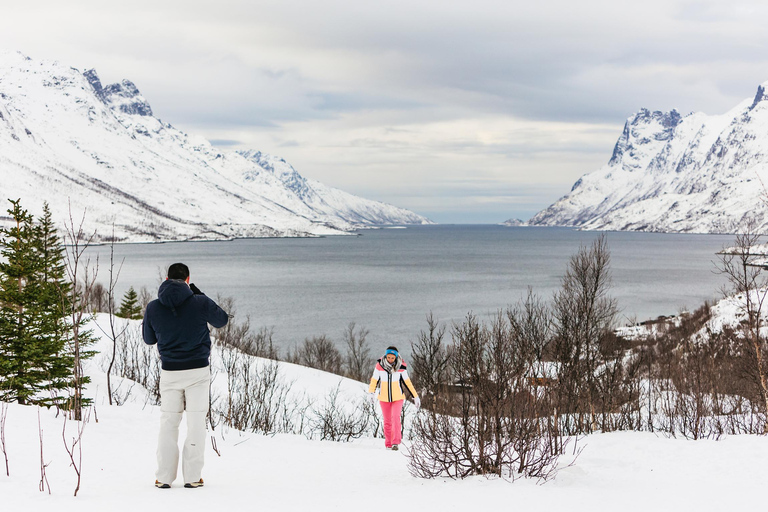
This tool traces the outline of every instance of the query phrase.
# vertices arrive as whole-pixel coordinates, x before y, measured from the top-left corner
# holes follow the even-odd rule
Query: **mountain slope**
[[[258,179],[256,175],[265,173],[278,179],[297,201],[291,203],[293,210],[325,222],[337,222],[342,221],[352,225],[421,224],[427,222],[425,218],[407,210],[356,196],[328,186],[318,181],[302,177],[291,165],[281,158],[255,151],[236,151],[236,153],[258,166],[259,170],[247,173],[244,180],[255,183]],[[282,204],[288,204],[289,199],[287,197]]]
[[[584,229],[714,233],[732,232],[752,217],[763,228],[768,227],[768,205],[764,184],[768,185],[768,98],[765,93],[767,83],[760,86],[754,98],[745,100],[725,114],[716,117],[694,112],[683,117],[675,110],[668,112],[653,112],[643,109],[628,119],[610,160],[604,167],[579,179],[568,194],[529,220],[530,225],[578,226]]]
[[[303,178],[284,161],[262,155],[220,151],[203,138],[191,136],[154,117],[150,105],[131,81],[103,86],[94,69],[84,73],[56,62],[35,61],[16,52],[0,52],[0,197],[23,199],[23,205],[35,212],[44,200],[49,202],[55,219],[68,219],[70,208],[77,223],[86,210],[85,230],[99,230],[102,237],[110,235],[113,223],[117,240],[134,241],[206,239],[258,236],[302,236],[336,234],[366,225],[429,223],[427,219],[404,209],[360,198]],[[285,179],[283,166],[291,169],[296,184],[305,184],[305,193]]]

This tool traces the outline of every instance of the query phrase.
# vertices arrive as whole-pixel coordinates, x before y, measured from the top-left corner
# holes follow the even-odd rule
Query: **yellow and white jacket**
[[[369,393],[375,392],[378,386],[380,389],[378,399],[383,402],[394,402],[405,399],[404,385],[414,398],[419,397],[408,375],[405,362],[401,361],[398,367],[391,372],[387,372],[381,365],[381,359],[376,364],[369,387]]]

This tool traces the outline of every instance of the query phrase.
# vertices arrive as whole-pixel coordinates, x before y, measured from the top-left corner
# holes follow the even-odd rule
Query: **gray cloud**
[[[242,145],[242,141],[235,140],[229,139],[210,139],[209,142],[214,146],[219,147],[223,147],[238,146]]]

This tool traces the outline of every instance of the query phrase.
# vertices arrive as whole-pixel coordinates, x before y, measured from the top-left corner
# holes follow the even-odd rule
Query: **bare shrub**
[[[428,326],[427,331],[421,331],[415,343],[411,343],[412,351],[413,378],[415,385],[419,390],[423,407],[433,409],[438,406],[437,401],[439,396],[445,396],[445,387],[449,380],[448,368],[450,360],[448,348],[443,341],[445,334],[445,326],[441,326],[431,312],[426,317]]]
[[[315,439],[345,442],[361,437],[369,431],[369,423],[370,415],[366,413],[365,402],[361,399],[351,404],[344,399],[340,398],[340,383],[335,389],[331,390],[320,405],[312,409],[307,436]]]
[[[375,361],[370,354],[370,350],[366,338],[369,333],[369,331],[361,326],[356,329],[356,324],[352,321],[347,327],[343,333],[343,340],[346,351],[343,360],[343,367],[344,375],[352,379],[363,382],[367,381],[369,377],[371,369]]]
[[[718,271],[727,278],[728,284],[723,290],[726,295],[736,294],[744,300],[740,308],[743,319],[738,328],[738,335],[733,338],[734,343],[739,344],[739,350],[749,359],[755,386],[760,392],[766,415],[768,415],[768,363],[766,356],[768,341],[762,333],[762,327],[765,323],[764,308],[768,294],[768,273],[761,272],[764,265],[758,261],[766,259],[765,250],[757,251],[762,236],[757,231],[757,223],[753,220],[747,223],[743,231],[736,235],[734,246],[721,251]],[[768,433],[768,423],[766,423],[764,433]]]
[[[559,457],[568,442],[560,437],[552,418],[520,418],[516,421],[503,421],[499,444],[485,444],[482,435],[483,423],[480,418],[456,417],[425,410],[416,416],[414,427],[414,440],[409,457],[409,471],[415,476],[423,478],[446,476],[453,478],[463,478],[477,474],[494,474],[514,479],[520,476],[548,479],[554,474]],[[483,464],[483,460],[492,464]],[[502,451],[496,452],[497,446]]]
[[[117,375],[133,381],[144,387],[148,392],[153,406],[160,403],[160,378],[161,368],[159,356],[156,350],[144,343],[141,332],[141,324],[131,322],[117,339],[116,348],[116,356],[113,367]],[[114,392],[112,398],[117,401],[124,401],[127,397]]]
[[[280,375],[278,362],[273,360],[259,359],[243,354],[236,349],[222,348],[221,356],[223,367],[227,380],[227,394],[224,407],[216,412],[230,427],[240,430],[267,434],[280,433],[300,433],[304,427],[303,422],[308,405],[299,397],[294,396],[290,393],[292,384],[284,381]]]
[[[89,297],[88,307],[90,312],[94,313],[103,312],[107,312],[109,307],[109,293],[102,283],[97,282],[93,284],[93,289]]]
[[[137,383],[123,378],[111,391],[112,403],[117,406],[121,406],[128,402],[133,395],[133,390]]]
[[[279,356],[278,352],[273,343],[273,330],[263,326],[255,333],[251,331],[250,317],[246,316],[245,321],[239,323],[231,320],[223,327],[215,330],[215,339],[221,345],[235,348],[244,353],[249,355],[277,360]],[[235,316],[236,309],[234,299],[230,297],[218,297],[218,301],[223,310],[229,312],[230,316]]]
[[[70,324],[70,332],[71,336],[69,343],[73,359],[73,366],[71,392],[68,407],[73,414],[75,420],[82,420],[82,409],[89,401],[83,397],[83,387],[88,381],[88,377],[83,372],[83,361],[94,354],[87,351],[87,347],[93,342],[91,331],[85,330],[84,325],[89,313],[89,307],[95,286],[99,266],[98,257],[94,263],[85,254],[95,238],[96,233],[86,234],[83,229],[86,214],[84,211],[80,223],[76,225],[70,205],[68,218],[64,225],[65,268],[67,276],[72,285],[69,290],[66,302]]]
[[[107,290],[103,290],[103,286],[98,283],[94,286],[93,295],[106,293],[106,311],[109,316],[109,330],[107,331],[99,327],[104,335],[112,342],[112,352],[109,364],[106,370],[107,392],[109,405],[113,404],[113,394],[111,377],[117,351],[117,340],[124,332],[128,325],[124,321],[120,329],[116,325],[116,306],[114,298],[114,289],[118,281],[124,260],[120,262],[120,264],[116,269],[114,258],[114,226],[110,244],[109,279]],[[100,285],[102,289],[96,289]],[[97,311],[103,311],[102,308]]]
[[[342,358],[340,353],[331,340],[324,334],[319,336],[315,336],[305,339],[302,345],[288,353],[287,360],[289,362],[332,373],[340,374],[340,364]]]
[[[675,323],[657,334],[636,349],[633,357],[627,364],[629,377],[639,380],[638,375],[646,376],[639,388],[636,410],[633,414],[638,418],[631,428],[658,431],[691,439],[718,439],[725,435],[741,433],[763,433],[766,417],[754,358],[744,351],[750,347],[744,344],[737,329],[725,327],[716,332],[707,327],[711,316],[710,305],[706,303],[691,313],[682,314]]]
[[[91,407],[86,409],[80,420],[76,420],[75,431],[71,436],[71,442],[67,442],[67,415],[64,415],[62,431],[62,437],[66,451],[70,459],[70,466],[76,474],[76,487],[74,491],[76,497],[81,485],[82,469],[82,442],[85,426],[90,416]]]
[[[596,418],[595,423],[598,429],[603,432],[608,432],[618,430],[634,429],[636,415],[632,413],[637,410],[640,397],[638,382],[634,379],[627,364],[626,357],[629,351],[629,344],[611,332],[607,332],[602,336],[600,341],[598,365],[594,377]]]
[[[223,398],[221,393],[214,389],[213,384],[217,379],[220,373],[219,369],[214,365],[210,365],[209,367],[211,374],[211,378],[209,386],[209,404],[206,419],[212,431],[215,431],[217,426],[222,419],[220,415],[214,412],[221,407],[218,405],[222,402]]]
[[[368,400],[363,400],[359,407],[360,413],[366,416],[368,421],[368,436],[376,438],[384,438],[383,419],[378,401],[373,402]],[[401,419],[401,426],[405,427],[405,422]],[[403,408],[405,411],[405,403]]]
[[[489,325],[482,324],[470,313],[462,323],[453,325],[451,357],[446,371],[453,385],[449,392],[450,414],[427,409],[417,415],[414,427],[414,441],[410,453],[409,467],[412,474],[422,477],[446,476],[460,478],[476,474],[492,474],[513,478],[519,476],[547,478],[553,473],[564,444],[555,421],[546,413],[548,406],[547,397],[532,386],[543,352],[542,347],[546,342],[546,329],[540,330],[530,323],[537,318],[539,301],[529,296],[528,300],[506,314],[499,312]]]
[[[710,427],[710,418],[714,417],[712,376],[711,372],[712,363],[707,350],[699,343],[693,343],[687,338],[677,352],[676,372],[670,375],[673,386],[669,388],[675,392],[665,392],[662,402],[662,411],[666,422],[660,425],[660,429],[672,435],[680,435],[685,438],[696,439],[708,438],[714,433]]]
[[[142,286],[139,292],[138,298],[138,302],[141,308],[141,314],[144,318],[146,311],[147,305],[153,300],[153,296],[150,292],[146,286]]]
[[[601,389],[597,374],[601,361],[600,349],[607,336],[611,336],[618,311],[616,300],[608,295],[611,286],[610,257],[605,235],[600,235],[589,248],[582,246],[571,259],[562,280],[561,289],[555,293],[553,305],[555,336],[552,345],[553,356],[559,367],[557,382],[558,411],[569,414],[566,429],[571,434],[595,431],[598,427],[597,412],[602,402],[609,400],[604,393],[611,392],[613,388]]]

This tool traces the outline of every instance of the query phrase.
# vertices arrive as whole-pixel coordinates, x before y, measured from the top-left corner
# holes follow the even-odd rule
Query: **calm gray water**
[[[150,288],[154,294],[166,266],[179,260],[190,266],[193,282],[212,298],[219,294],[235,298],[239,320],[249,314],[252,326],[273,326],[276,344],[284,350],[307,337],[325,333],[337,342],[349,321],[368,328],[373,345],[397,344],[404,351],[426,325],[425,316],[430,310],[443,322],[458,320],[471,311],[483,317],[518,300],[530,285],[542,297],[551,298],[570,257],[583,245],[590,245],[598,234],[562,228],[512,228],[489,225],[442,225],[361,231],[359,236],[331,237],[316,239],[255,239],[220,242],[115,245],[116,258],[125,260],[117,289],[119,296],[130,286]],[[732,236],[637,233],[607,233],[607,241],[612,254],[613,294],[618,300],[625,320],[635,318],[639,320],[677,313],[684,307],[695,308],[706,299],[716,298],[723,279],[714,273],[715,252],[731,241]],[[109,247],[101,246],[91,249],[100,256],[100,280],[106,284]]]

